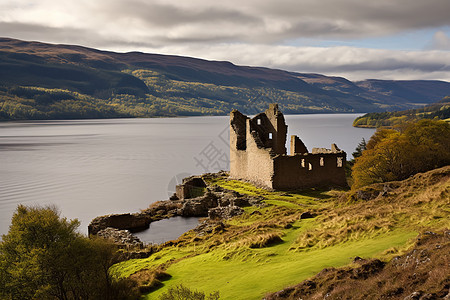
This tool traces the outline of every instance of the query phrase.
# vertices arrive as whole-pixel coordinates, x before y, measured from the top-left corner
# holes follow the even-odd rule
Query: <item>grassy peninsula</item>
[[[229,220],[210,224],[202,230],[193,230],[181,236],[178,240],[169,242],[161,246],[158,252],[146,259],[129,260],[115,265],[111,268],[111,273],[118,278],[131,278],[137,281],[146,294],[145,299],[156,299],[169,289],[180,284],[207,294],[218,290],[222,299],[260,299],[267,293],[276,291],[299,282],[319,272],[324,268],[348,265],[355,256],[367,258],[376,257],[387,260],[406,251],[418,233],[428,229],[438,230],[450,227],[448,200],[450,196],[450,166],[417,175],[404,181],[370,185],[360,190],[349,192],[339,191],[273,192],[257,188],[250,184],[224,178],[203,177],[208,183],[238,192],[264,198],[262,207],[247,207],[244,214]],[[301,218],[306,211],[311,218]]]
[[[373,128],[384,127],[392,127],[401,125],[407,122],[414,122],[423,119],[436,119],[450,122],[450,96],[448,96],[436,103],[428,105],[421,108],[390,112],[368,113],[355,119],[352,126],[359,127]]]

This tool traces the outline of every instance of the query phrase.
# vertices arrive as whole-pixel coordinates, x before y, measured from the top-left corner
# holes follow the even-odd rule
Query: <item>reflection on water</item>
[[[81,231],[87,234],[87,225],[96,216],[114,213],[134,212],[146,208],[155,201],[168,199],[169,195],[173,193],[175,184],[179,183],[184,176],[228,169],[227,164],[222,161],[229,154],[228,135],[228,116],[222,117],[207,117],[140,119],[91,120],[0,122],[0,234],[6,233],[13,213],[18,204],[36,204],[43,205],[54,204],[61,210],[61,214],[69,219],[78,218],[81,222]],[[290,134],[298,134],[310,150],[314,147],[330,147],[331,142],[336,142],[341,149],[351,153],[363,136],[367,140],[374,130],[353,128],[351,124],[357,114],[341,114],[339,115],[305,115],[285,116]],[[207,161],[202,155],[206,150],[215,149],[217,156],[221,161]]]
[[[197,227],[198,223],[198,218],[192,217],[187,218],[178,216],[169,219],[165,219],[151,223],[149,228],[147,230],[136,233],[133,233],[142,241],[147,243],[160,244],[172,240],[176,239],[184,233],[193,228]]]

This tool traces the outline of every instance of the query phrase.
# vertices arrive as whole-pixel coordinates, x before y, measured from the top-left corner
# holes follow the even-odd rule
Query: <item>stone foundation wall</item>
[[[332,186],[347,187],[345,169],[346,153],[332,154],[309,154],[303,155],[299,154],[292,156],[278,156],[274,158],[274,167],[273,188],[283,190],[307,188],[320,187],[328,187]],[[338,164],[338,160],[342,161]]]

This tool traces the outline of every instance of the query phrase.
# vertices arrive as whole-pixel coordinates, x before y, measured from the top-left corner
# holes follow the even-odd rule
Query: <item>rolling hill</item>
[[[168,299],[159,297],[169,290],[181,285],[208,294],[218,291],[223,299],[323,299],[328,292],[332,296],[328,299],[403,299],[415,291],[425,293],[448,293],[448,265],[442,262],[447,261],[449,230],[448,206],[450,165],[423,173],[419,173],[405,180],[374,184],[350,191],[267,191],[245,182],[229,179],[227,174],[216,175],[208,174],[202,176],[209,187],[262,200],[264,204],[245,207],[242,214],[229,219],[211,220],[188,232],[177,239],[152,248],[152,253],[148,258],[127,260],[112,266],[110,271],[114,276],[135,280],[144,294],[144,299]],[[406,260],[411,261],[402,268],[391,265]],[[415,250],[410,248],[416,236],[418,241]],[[377,258],[376,263],[372,269],[373,258]],[[419,257],[424,264],[416,264]],[[389,297],[392,290],[399,291]],[[409,251],[409,258],[402,256]],[[426,243],[431,235],[433,240]]]
[[[450,122],[450,97],[445,97],[439,102],[419,108],[400,111],[388,112],[380,112],[368,113],[355,119],[352,126],[359,127],[367,127],[371,128],[384,127],[392,127],[403,124],[406,122],[413,122],[422,119],[438,119]]]
[[[313,74],[306,74],[259,67],[238,66],[225,61],[209,61],[195,58],[134,52],[119,53],[69,45],[59,45],[0,38],[0,119],[47,119],[80,118],[143,117],[201,115],[223,115],[235,108],[249,114],[262,110],[268,103],[278,102],[285,113],[373,112],[408,108],[434,102],[450,94],[450,83],[441,81],[400,81],[370,80],[359,82],[352,82],[344,78]]]

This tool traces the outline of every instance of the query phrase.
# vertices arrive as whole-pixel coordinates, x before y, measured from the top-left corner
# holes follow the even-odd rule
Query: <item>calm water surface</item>
[[[167,241],[176,239],[180,236],[187,231],[196,227],[199,223],[198,218],[194,217],[190,217],[186,218],[178,216],[169,219],[165,219],[150,223],[150,229],[136,233],[134,233],[140,240],[148,243],[159,244]]]
[[[0,235],[7,232],[11,217],[18,204],[35,205],[55,204],[60,210],[62,215],[70,219],[77,218],[81,221],[81,232],[87,232],[87,225],[96,216],[114,213],[133,212],[146,208],[153,202],[167,199],[174,191],[174,186],[185,176],[228,169],[228,117],[192,117],[186,118],[136,119],[46,121],[0,122]],[[328,147],[334,142],[347,153],[351,153],[364,136],[367,140],[375,130],[354,128],[350,125],[357,114],[337,114],[333,115],[291,115],[286,117],[290,134],[297,134],[304,142],[310,151],[312,147]],[[161,236],[172,236],[197,225],[191,220],[180,219],[154,224],[154,236],[148,232],[142,233],[143,240],[152,241],[164,240]]]

